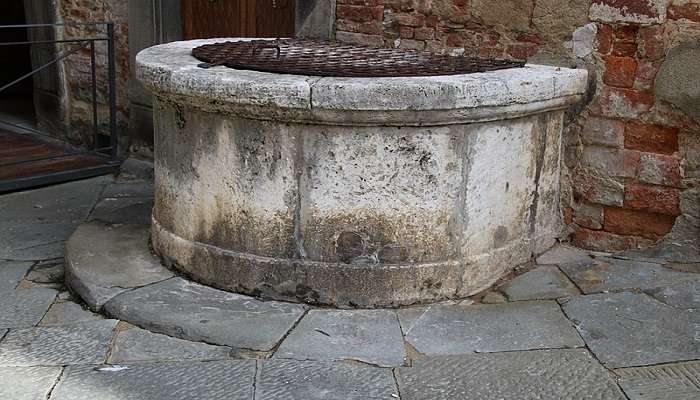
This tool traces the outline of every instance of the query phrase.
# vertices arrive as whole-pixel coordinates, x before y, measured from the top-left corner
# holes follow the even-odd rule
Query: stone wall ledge
[[[190,55],[191,49],[202,44],[241,39],[224,38],[171,43],[152,47],[139,53],[136,58],[138,78],[161,99],[189,105],[207,111],[233,114],[254,119],[351,125],[393,125],[440,125],[509,118],[564,108],[580,100],[587,87],[588,71],[528,64],[524,67],[476,74],[424,77],[367,78],[339,78],[276,74],[219,67],[204,69],[197,67],[200,62]]]

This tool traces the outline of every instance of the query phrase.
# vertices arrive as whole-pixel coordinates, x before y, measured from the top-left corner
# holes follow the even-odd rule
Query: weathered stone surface
[[[615,370],[615,374],[619,376],[618,382],[630,400],[662,400],[666,399],[683,400],[692,400],[700,398],[700,361],[691,361],[682,363],[648,366],[650,367],[627,368]]]
[[[229,361],[173,363],[133,364],[122,370],[116,371],[100,371],[91,366],[68,366],[64,376],[52,395],[53,400],[89,400],[98,399],[140,400],[144,399],[159,400],[197,400],[201,399],[222,400],[251,400],[253,393],[255,370],[255,360],[233,360]]]
[[[0,367],[0,399],[15,400],[42,400],[46,399],[61,373],[62,367]]]
[[[396,310],[396,314],[397,314],[402,331],[405,334],[410,330],[418,319],[428,310],[429,306],[422,306],[418,307],[413,307],[400,309]]]
[[[577,295],[579,292],[575,285],[555,266],[540,266],[540,267],[521,275],[504,285],[501,289],[511,301],[530,300],[539,300],[554,299],[562,297]]]
[[[697,121],[700,121],[700,71],[696,68],[687,68],[688,65],[697,65],[700,61],[700,44],[688,42],[680,45],[674,48],[669,52],[656,76],[655,87],[655,93],[658,98],[666,101],[674,105],[682,110]]]
[[[0,292],[0,328],[20,328],[35,326],[42,318],[55,298],[58,292],[52,289],[37,288],[35,289],[19,289],[11,291],[4,291]]]
[[[590,4],[590,0],[540,0],[535,3],[532,18],[532,23],[537,30],[544,36],[545,40],[555,43],[560,43],[570,38],[574,28],[583,25],[587,22],[587,15]],[[514,12],[520,11],[522,15],[522,9],[515,9]]]
[[[174,274],[161,265],[159,260],[150,253],[148,246],[148,228],[140,225],[129,225],[111,226],[96,222],[80,225],[66,245],[66,283],[94,310],[99,310],[104,303],[116,295],[131,288],[143,286],[170,278]]]
[[[311,400],[342,400],[354,398],[363,399],[387,399],[398,398],[391,370],[343,362],[316,362],[275,359],[261,361],[259,375],[256,385],[256,398],[268,400],[306,399]]]
[[[46,262],[37,263],[26,276],[26,279],[38,283],[64,283],[64,261],[50,261]]]
[[[660,301],[673,307],[684,309],[700,309],[700,275],[697,280],[692,280],[664,287],[646,290],[645,292]]]
[[[391,310],[311,310],[282,343],[273,357],[278,358],[288,358],[306,360],[356,360],[382,366],[395,366],[403,364],[405,356],[401,331],[396,315]]]
[[[555,301],[534,301],[532,302],[519,302],[496,305],[444,306],[432,306],[414,325],[406,336],[406,340],[420,352],[429,355],[446,355],[476,352],[492,352],[549,348],[580,347],[583,343],[569,321],[565,318]]]
[[[52,186],[40,189],[9,194],[0,197],[0,214],[4,215],[0,223],[0,258],[16,260],[42,260],[63,257],[64,242],[77,225],[85,218],[94,204],[102,188],[111,178],[101,177],[88,180]]]
[[[558,244],[543,254],[536,258],[537,264],[552,265],[577,264],[592,262],[593,260],[587,251],[573,247],[561,244]]]
[[[644,294],[627,293],[599,294],[569,298],[562,306],[566,314],[574,323],[586,343],[600,361],[610,368],[617,368],[687,360],[700,357],[700,348],[696,340],[697,327],[700,322],[698,315],[688,311],[680,310],[665,305]]]
[[[32,265],[32,262],[3,261],[0,261],[0,291],[9,290],[13,290],[26,274]]]
[[[153,181],[137,180],[132,181],[119,181],[107,185],[102,194],[102,198],[122,198],[126,197],[145,198],[150,198],[154,197]]]
[[[48,311],[41,320],[38,326],[48,326],[67,325],[93,321],[103,319],[102,315],[93,313],[85,309],[75,302],[69,301],[61,301],[52,304]]]
[[[195,360],[199,361],[228,359],[231,351],[229,347],[209,345],[205,343],[188,341],[150,332],[139,328],[134,327],[129,329],[119,331],[114,342],[110,357],[108,361],[112,363],[179,361]]]
[[[661,266],[657,264],[639,261],[608,258],[598,258],[595,262],[587,265],[563,264],[561,268],[576,284],[585,294],[626,289],[649,289],[686,281],[700,279],[697,274],[679,272]]]
[[[399,389],[403,400],[442,400],[452,399],[475,400],[527,399],[598,400],[624,400],[624,396],[604,368],[599,365],[584,349],[577,350],[546,350],[439,357],[429,357],[416,360],[411,368],[400,368],[398,372]]]
[[[482,297],[481,302],[481,303],[486,304],[500,304],[505,303],[508,301],[502,293],[494,291],[489,291],[487,294]]]
[[[263,351],[271,350],[303,314],[306,306],[272,301],[264,302],[250,297],[222,291],[187,281],[181,278],[171,279],[124,293],[116,297],[106,304],[104,308],[109,315],[129,322],[152,331],[191,340],[229,346],[235,348]]]
[[[77,325],[54,327],[45,327],[11,330],[0,343],[0,365],[19,366],[80,364],[96,364],[103,363],[107,354],[108,346],[113,334],[117,321],[113,320],[101,320]]]
[[[530,28],[530,19],[532,15],[532,11],[533,3],[526,0],[507,0],[496,3],[491,2],[487,0],[473,0],[471,4],[472,12],[486,25],[498,25],[507,27],[516,31],[528,31]]]
[[[153,206],[153,198],[119,197],[121,198],[105,198],[98,203],[90,216],[90,220],[95,220],[111,224],[132,224],[149,225],[151,222],[151,213]]]

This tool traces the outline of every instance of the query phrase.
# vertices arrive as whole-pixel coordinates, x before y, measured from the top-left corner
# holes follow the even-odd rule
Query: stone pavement
[[[700,399],[700,258],[661,244],[650,251],[615,254],[589,253],[560,244],[537,259],[536,263],[519,269],[515,278],[474,298],[391,310],[334,310],[240,296],[191,282],[167,270],[148,250],[147,231],[153,190],[145,181],[116,181],[106,177],[0,196],[0,400],[165,399],[552,399]]]

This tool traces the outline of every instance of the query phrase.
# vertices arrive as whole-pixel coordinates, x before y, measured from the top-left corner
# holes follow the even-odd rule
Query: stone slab
[[[151,214],[154,202],[153,198],[119,197],[121,198],[105,198],[98,203],[90,216],[90,220],[95,220],[111,224],[132,224],[149,225],[151,222]]]
[[[593,263],[585,265],[561,265],[560,267],[576,284],[586,294],[627,289],[647,289],[665,286],[690,280],[700,279],[700,275],[672,270],[657,264],[633,260],[628,260],[609,258],[599,258]]]
[[[173,273],[160,264],[160,260],[151,253],[148,247],[149,228],[141,225],[128,225],[112,226],[97,222],[82,224],[71,237],[66,246],[66,283],[94,310],[99,310],[103,304],[118,294],[130,289],[154,283],[173,277]]]
[[[256,399],[267,400],[283,400],[294,399],[317,400],[376,399],[386,399],[399,398],[391,370],[343,362],[317,362],[275,359],[261,361],[259,376],[256,383]]]
[[[511,301],[534,300],[540,300],[553,299],[576,295],[580,293],[574,284],[555,266],[540,266],[515,278],[500,288]]]
[[[62,367],[0,367],[0,399],[13,400],[45,400],[56,382],[62,371]]]
[[[590,262],[594,259],[584,250],[561,244],[557,244],[543,254],[536,258],[536,262],[541,265],[551,265],[574,264],[578,264]]]
[[[269,351],[276,345],[299,319],[307,308],[303,305],[271,301],[266,302],[250,297],[222,291],[178,278],[173,278],[165,281],[130,291],[116,297],[106,304],[104,308],[107,314],[152,331],[191,340],[257,351]]]
[[[70,301],[63,301],[52,304],[48,311],[44,316],[38,326],[50,326],[67,325],[93,321],[103,319],[102,315],[90,312],[77,303]]]
[[[201,399],[214,400],[248,400],[252,399],[255,373],[255,360],[233,360],[231,361],[137,364],[128,365],[126,369],[115,371],[102,371],[90,366],[67,366],[64,376],[52,395],[52,400],[92,400],[96,399],[107,400],[197,400]]]
[[[427,311],[430,306],[421,306],[417,307],[412,307],[395,310],[403,333],[406,334],[413,326],[418,319]]]
[[[17,366],[84,364],[99,364],[104,362],[110,341],[113,335],[113,330],[116,325],[117,321],[113,320],[102,320],[76,325],[53,327],[43,327],[11,330],[0,343],[0,365]]]
[[[444,399],[479,400],[526,399],[588,400],[625,400],[624,396],[604,368],[598,364],[583,348],[573,350],[545,350],[438,357],[429,357],[416,360],[411,368],[400,368],[397,373],[402,400],[439,400]]]
[[[678,243],[672,240],[665,240],[653,246],[643,249],[634,249],[614,254],[614,258],[632,259],[663,264],[671,263],[688,264],[700,263],[700,253],[693,243]]]
[[[102,198],[123,198],[127,197],[148,198],[154,197],[154,189],[153,182],[140,180],[116,182],[107,185],[102,194]]]
[[[404,349],[401,329],[396,315],[391,310],[311,310],[282,343],[273,357],[278,358],[288,358],[306,360],[355,360],[382,366],[395,366],[402,365],[406,356]]]
[[[75,222],[49,222],[39,223],[28,221],[18,222],[0,222],[0,258],[15,260],[42,260],[60,258],[64,256],[65,241],[79,224]]]
[[[656,365],[655,366],[619,369],[614,371],[619,377],[618,382],[630,400],[663,400],[667,399],[680,400],[695,400],[700,398],[700,360],[680,363]]]
[[[696,280],[688,281],[665,287],[647,290],[645,292],[660,301],[673,307],[684,309],[700,309],[700,279]]]
[[[700,358],[700,347],[697,340],[697,328],[700,324],[700,316],[696,313],[676,309],[659,302],[644,294],[625,292],[572,297],[562,305],[563,310],[574,323],[586,343],[599,360],[610,368],[638,366],[687,360]]]
[[[7,262],[0,262],[0,291],[5,290],[10,290],[14,289],[27,273],[32,265],[32,262],[5,261]]]
[[[40,321],[58,294],[57,290],[40,288],[34,289],[19,289],[11,291],[4,291],[0,292],[0,328],[21,328],[34,326]]]
[[[530,301],[491,305],[470,305],[432,306],[414,325],[406,336],[406,340],[420,352],[427,355],[448,355],[478,352],[492,352],[554,348],[581,347],[583,343],[573,327],[561,311],[556,302],[550,301]]]
[[[119,331],[114,342],[109,361],[111,363],[153,362],[170,361],[185,361],[190,360],[195,361],[218,360],[230,358],[231,349],[227,347],[210,345],[205,343],[189,341],[151,332],[140,328],[134,327],[130,329]]]

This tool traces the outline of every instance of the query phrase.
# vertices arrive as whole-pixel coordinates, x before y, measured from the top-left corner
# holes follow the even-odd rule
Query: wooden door
[[[294,37],[295,0],[182,0],[181,8],[184,39],[190,39],[221,37]]]

